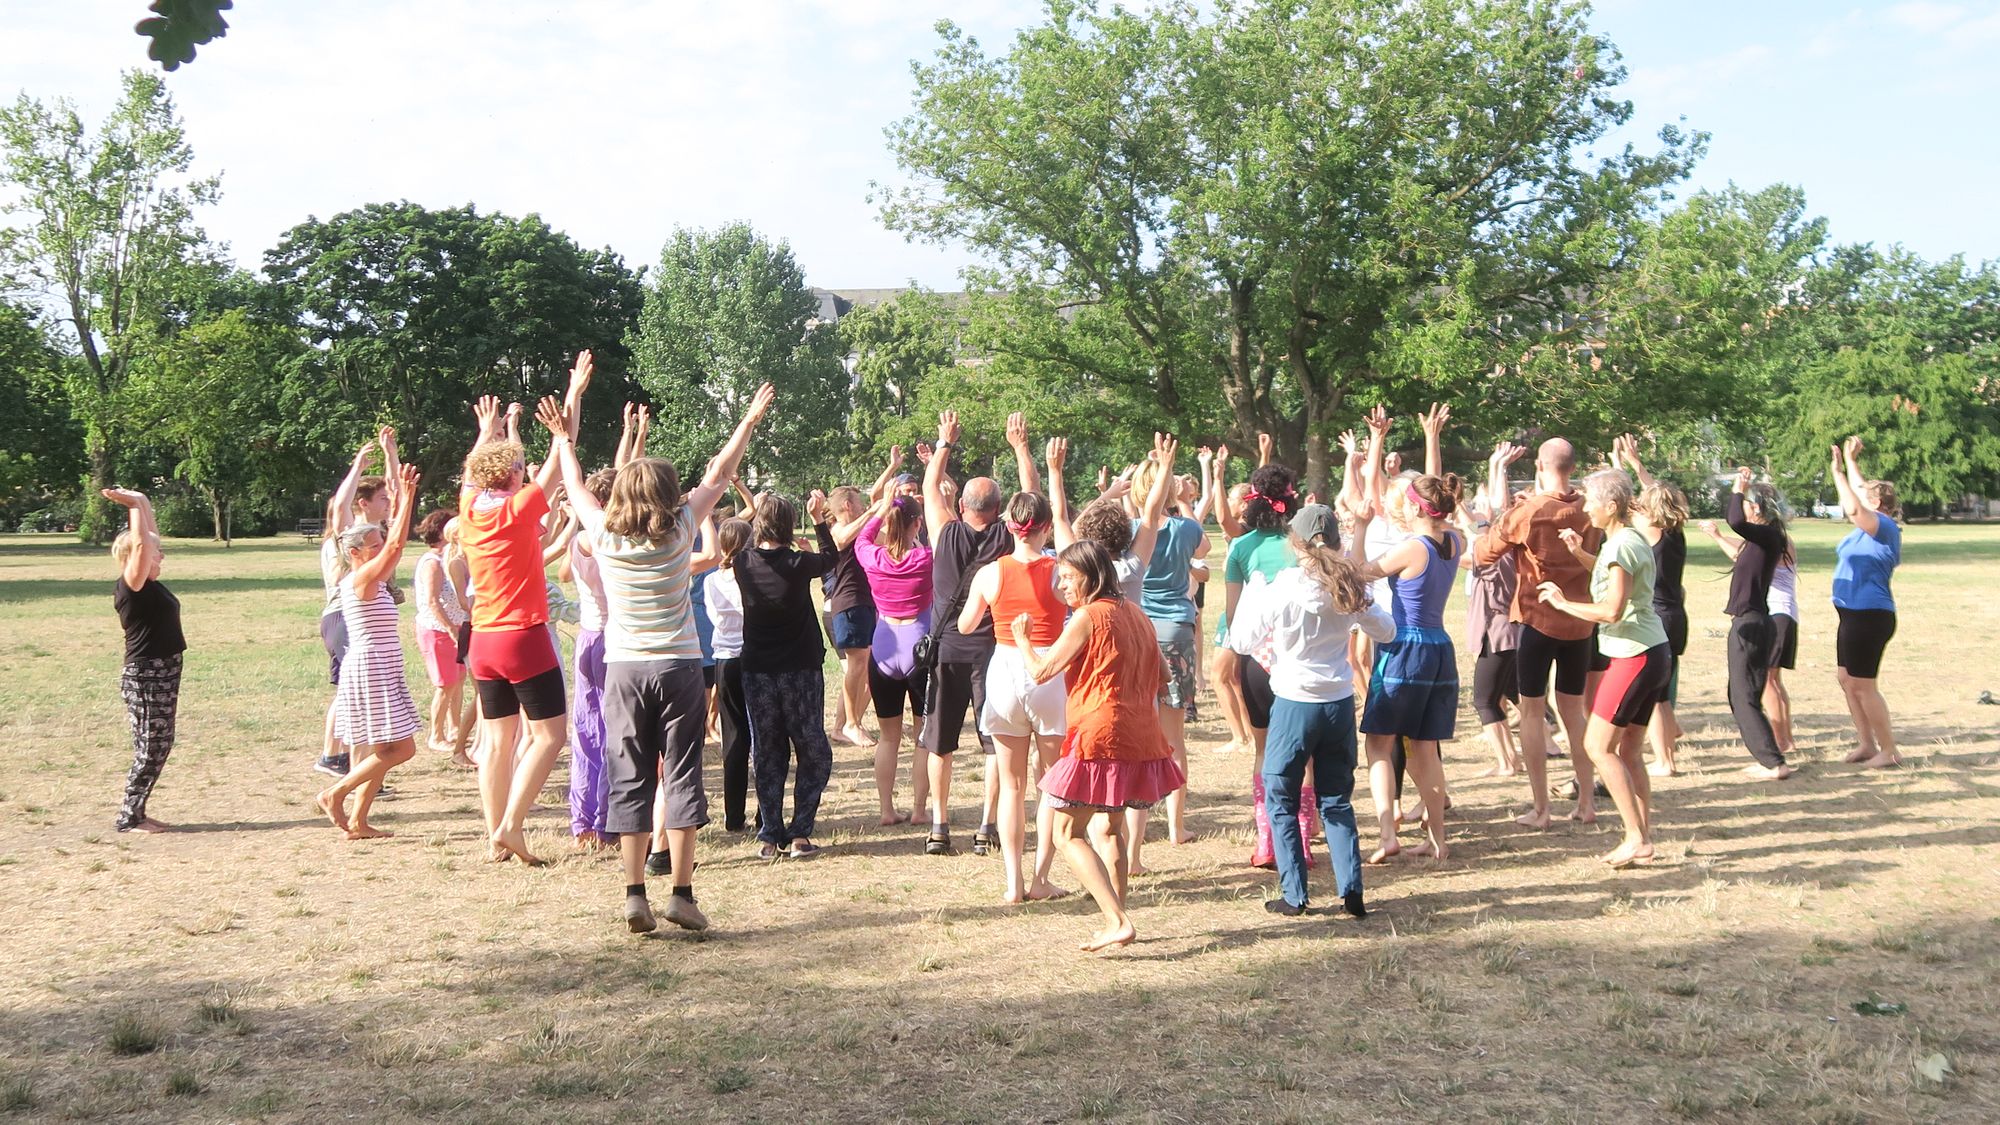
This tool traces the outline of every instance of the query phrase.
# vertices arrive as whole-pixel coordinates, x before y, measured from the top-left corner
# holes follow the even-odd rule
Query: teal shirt
[[[1273,581],[1283,572],[1298,564],[1287,533],[1277,529],[1251,530],[1231,543],[1226,557],[1224,577],[1228,583],[1247,583],[1251,573],[1262,574],[1267,582]]]
[[[1159,530],[1144,578],[1141,608],[1147,617],[1154,620],[1192,624],[1196,619],[1196,608],[1188,592],[1191,562],[1203,536],[1202,526],[1185,517],[1169,516]]]

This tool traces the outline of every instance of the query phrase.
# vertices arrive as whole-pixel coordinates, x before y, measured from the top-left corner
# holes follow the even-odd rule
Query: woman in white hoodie
[[[1294,535],[1291,543],[1299,564],[1266,582],[1247,586],[1232,618],[1227,643],[1238,659],[1256,653],[1266,656],[1274,698],[1262,768],[1263,780],[1282,897],[1266,901],[1266,910],[1286,916],[1301,915],[1310,899],[1299,825],[1299,804],[1307,763],[1312,765],[1331,864],[1347,914],[1365,916],[1357,827],[1351,803],[1357,743],[1348,637],[1355,627],[1380,644],[1393,640],[1396,628],[1388,612],[1373,603],[1354,563],[1333,544],[1304,542]]]

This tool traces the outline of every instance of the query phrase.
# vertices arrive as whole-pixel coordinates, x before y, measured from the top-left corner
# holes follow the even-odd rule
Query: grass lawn
[[[923,857],[918,832],[878,828],[868,752],[838,746],[816,863],[759,863],[744,840],[705,830],[697,888],[715,926],[707,935],[625,933],[615,864],[566,852],[566,766],[558,766],[530,832],[537,852],[568,857],[540,871],[483,863],[474,780],[426,752],[393,778],[403,796],[379,807],[388,842],[340,842],[310,804],[325,688],[315,551],[296,540],[169,544],[165,580],[183,599],[190,649],[177,746],[151,810],[184,830],[148,838],[110,829],[130,748],[116,686],[120,649],[109,556],[51,537],[0,537],[0,1113],[21,1120],[564,1122],[622,1119],[1327,1121],[1348,1115],[1410,1120],[1613,1121],[1617,1120],[2000,1121],[2000,709],[1975,702],[2000,686],[2000,527],[1920,526],[1909,530],[1897,590],[1903,613],[1883,679],[1910,766],[1873,775],[1840,764],[1850,738],[1832,667],[1834,619],[1827,595],[1836,525],[1800,527],[1804,621],[1793,691],[1803,771],[1786,784],[1751,784],[1723,700],[1724,564],[1704,539],[1691,545],[1692,647],[1683,677],[1686,776],[1656,782],[1661,863],[1615,874],[1594,861],[1617,840],[1616,815],[1539,834],[1513,826],[1526,783],[1475,777],[1490,763],[1469,709],[1446,753],[1456,804],[1452,861],[1369,870],[1370,919],[1276,918],[1260,909],[1274,879],[1249,867],[1248,756],[1209,753],[1223,738],[1212,702],[1191,734],[1193,845],[1152,844],[1132,897],[1141,943],[1111,957],[1076,953],[1096,914],[1084,897],[1023,908],[1001,906],[998,859]],[[977,782],[959,779],[960,836],[976,818]],[[1334,901],[1322,863],[1315,901]]]

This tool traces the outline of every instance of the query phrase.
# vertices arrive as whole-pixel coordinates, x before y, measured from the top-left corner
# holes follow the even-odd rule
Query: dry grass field
[[[2000,709],[1975,702],[2000,686],[2000,528],[1918,526],[1906,537],[1901,626],[1884,679],[1910,766],[1873,775],[1842,765],[1847,721],[1833,681],[1830,524],[1802,528],[1804,633],[1793,689],[1804,770],[1786,784],[1748,784],[1723,701],[1721,555],[1701,543],[1689,571],[1694,640],[1683,691],[1689,773],[1657,786],[1662,862],[1617,874],[1594,861],[1616,838],[1615,818],[1536,834],[1512,825],[1523,783],[1482,779],[1484,744],[1464,737],[1446,747],[1456,805],[1452,861],[1369,870],[1370,918],[1275,918],[1259,908],[1274,880],[1248,867],[1247,756],[1208,753],[1222,737],[1211,705],[1191,740],[1195,845],[1149,847],[1154,872],[1134,884],[1138,945],[1100,958],[1074,951],[1095,917],[1087,900],[1002,907],[996,859],[923,857],[918,833],[878,828],[866,752],[839,747],[817,862],[764,864],[718,827],[704,833],[697,890],[715,925],[707,934],[627,935],[612,863],[574,856],[537,871],[482,862],[473,779],[424,752],[378,818],[397,838],[363,845],[339,841],[310,805],[324,688],[315,554],[298,540],[170,544],[165,579],[183,600],[190,644],[179,741],[151,810],[182,830],[148,838],[110,829],[129,748],[116,682],[119,653],[108,557],[52,538],[0,537],[0,1119],[16,1120],[581,1122],[606,1120],[1305,1121],[1996,1121],[2000,1110]],[[531,827],[538,852],[566,855],[561,766]]]

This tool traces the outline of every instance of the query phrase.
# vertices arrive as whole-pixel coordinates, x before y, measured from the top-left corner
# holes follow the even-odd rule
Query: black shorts
[[[1896,613],[1892,610],[1859,610],[1835,607],[1839,620],[1836,646],[1838,667],[1853,678],[1873,680],[1878,676],[1883,655],[1896,630]]]
[[[491,719],[505,718],[520,713],[535,721],[561,717],[566,713],[565,682],[562,669],[559,665],[524,681],[516,683],[501,679],[474,679],[483,717]]]
[[[716,662],[702,664],[701,673],[705,691],[714,689],[717,683],[718,675]]]
[[[1601,629],[1594,629],[1590,642],[1591,646],[1590,654],[1589,673],[1598,674],[1605,672],[1610,668],[1612,658],[1604,654],[1598,642],[1601,634]]]
[[[935,755],[948,756],[956,751],[969,713],[976,717],[984,708],[986,691],[985,682],[988,659],[982,659],[975,662],[940,662],[931,678],[928,703],[920,736],[920,745]],[[978,737],[982,753],[993,754],[994,749],[991,737],[979,732]]]
[[[1504,702],[1510,700],[1518,703],[1516,652],[1511,650],[1481,654],[1476,660],[1474,669],[1472,702],[1482,724],[1506,722]]]
[[[1529,625],[1521,624],[1517,654],[1517,688],[1521,698],[1544,698],[1549,694],[1551,665],[1554,665],[1554,687],[1557,694],[1579,696],[1584,692],[1595,646],[1594,638],[1588,636],[1574,640],[1562,640],[1550,637]]]
[[[900,718],[905,714],[905,703],[907,699],[909,714],[920,719],[927,714],[927,674],[915,670],[909,677],[899,678],[887,676],[871,658],[868,668],[869,690],[877,719]]]
[[[1241,687],[1249,725],[1256,730],[1265,730],[1269,728],[1272,709],[1276,698],[1267,670],[1253,658],[1244,655],[1239,661]]]
[[[1795,670],[1798,646],[1798,622],[1793,616],[1782,614],[1771,614],[1774,635],[1771,667],[1786,670]]]
[[[1662,607],[1657,601],[1654,605],[1655,611],[1668,635],[1671,654],[1677,658],[1685,654],[1687,647],[1689,626],[1687,616],[1683,607],[1675,606]]]
[[[465,665],[470,646],[472,627],[469,620],[460,624],[456,632],[456,652],[457,662],[461,665]]]

